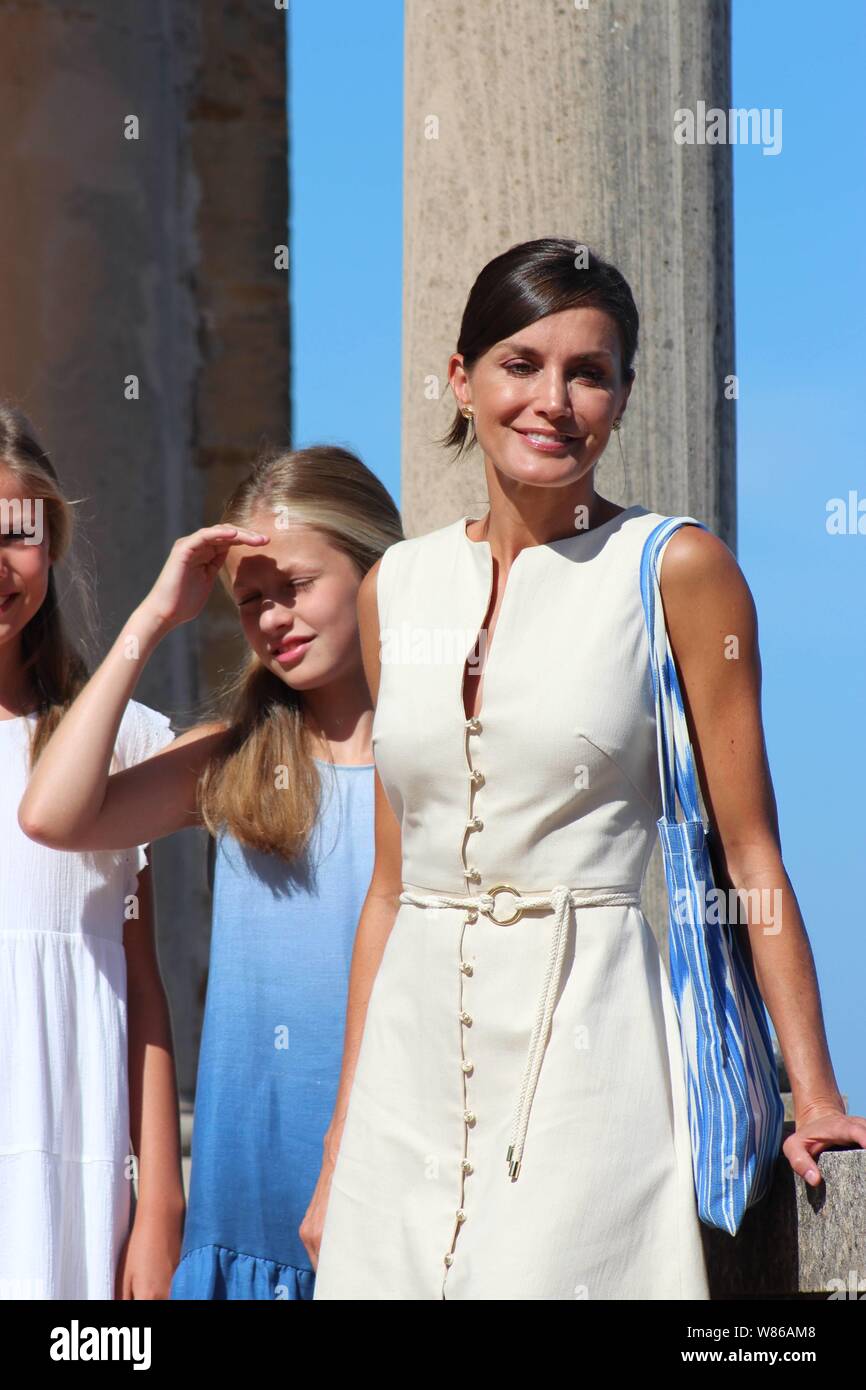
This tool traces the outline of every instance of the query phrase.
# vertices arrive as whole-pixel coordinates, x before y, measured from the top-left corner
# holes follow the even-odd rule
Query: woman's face
[[[496,468],[515,481],[554,487],[574,482],[588,472],[606,447],[614,420],[622,416],[631,386],[623,383],[620,372],[620,343],[616,323],[610,315],[598,308],[577,307],[546,316],[489,348],[466,373],[460,353],[451,356],[448,375],[460,405],[472,405],[479,447]]]
[[[49,582],[50,566],[47,519],[47,506],[40,500],[27,495],[22,484],[9,469],[0,465],[0,647],[16,641],[23,629],[38,611],[45,599]]]
[[[270,538],[267,547],[234,546],[228,553],[225,566],[245,638],[267,668],[295,690],[311,689],[363,668],[355,600],[362,577],[351,559],[312,528],[294,522],[287,528],[278,526],[273,511],[258,510],[250,519],[248,527]]]

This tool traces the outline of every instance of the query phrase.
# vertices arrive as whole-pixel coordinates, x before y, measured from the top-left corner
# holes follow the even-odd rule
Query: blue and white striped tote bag
[[[669,903],[671,985],[678,1016],[685,1070],[694,1177],[699,1217],[706,1224],[736,1234],[747,1208],[762,1199],[770,1185],[781,1144],[784,1112],[766,1014],[752,966],[746,926],[738,926],[737,901],[733,892],[718,899],[710,852],[711,829],[704,826],[699,805],[694,761],[679,681],[668,639],[658,579],[662,552],[672,533],[684,524],[704,525],[687,516],[666,518],[647,538],[642,556],[641,583],[656,709],[663,814],[657,822],[663,853]],[[676,821],[676,796],[686,819]],[[739,932],[747,933],[744,947]]]

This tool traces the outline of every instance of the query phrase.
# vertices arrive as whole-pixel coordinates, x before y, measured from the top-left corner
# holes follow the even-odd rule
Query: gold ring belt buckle
[[[523,913],[524,909],[521,904],[511,917],[501,919],[496,917],[492,910],[487,914],[493,922],[499,925],[508,925],[519,920]],[[486,895],[495,899],[496,895],[501,892],[506,891],[517,897],[521,896],[520,891],[508,884],[499,884],[489,889]]]

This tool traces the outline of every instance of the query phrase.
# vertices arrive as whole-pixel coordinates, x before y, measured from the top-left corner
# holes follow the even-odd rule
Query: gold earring
[[[622,444],[622,437],[621,433],[622,417],[613,422],[612,428],[617,431],[617,440],[623,472],[624,486],[627,495],[629,491],[629,482],[628,467]]]
[[[470,420],[474,417],[474,412],[472,408],[464,405],[460,407],[460,412],[466,420]]]

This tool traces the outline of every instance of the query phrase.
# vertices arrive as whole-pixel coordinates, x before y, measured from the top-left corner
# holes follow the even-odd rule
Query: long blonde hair
[[[30,770],[65,713],[87,681],[91,670],[84,649],[96,650],[96,623],[92,576],[71,557],[74,523],[74,502],[65,496],[53,465],[29,418],[14,404],[0,400],[0,462],[18,481],[27,497],[42,500],[51,562],[46,596],[41,606],[21,632],[22,657],[38,719],[30,728]],[[79,648],[72,643],[63,620],[56,571],[57,564],[65,560],[63,603],[73,594],[78,606],[77,637]]]
[[[230,726],[200,779],[198,791],[200,814],[212,836],[224,830],[245,846],[293,861],[303,853],[319,812],[320,781],[307,738],[302,695],[280,680],[251,650],[237,673],[218,691],[214,704],[215,713]],[[294,451],[270,452],[259,460],[226,502],[219,522],[247,527],[256,511],[283,512],[293,523],[308,525],[354,562],[361,579],[390,545],[404,538],[400,514],[387,489],[355,454],[339,446],[319,445]],[[228,590],[225,569],[220,577]]]

